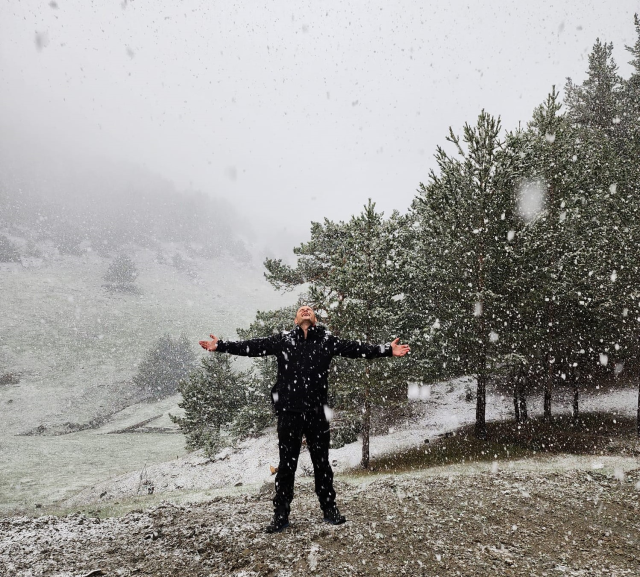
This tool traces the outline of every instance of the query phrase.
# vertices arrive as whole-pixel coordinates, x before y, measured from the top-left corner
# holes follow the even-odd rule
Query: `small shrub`
[[[109,267],[103,278],[106,282],[117,283],[132,283],[138,278],[138,272],[136,266],[130,257],[125,254],[119,254],[114,260]]]
[[[138,271],[132,259],[128,256],[124,254],[120,254],[113,260],[103,278],[107,282],[106,289],[124,292],[138,293],[139,290],[134,283],[138,276]]]
[[[20,375],[16,373],[7,373],[0,375],[0,385],[8,385],[19,384],[20,380]]]
[[[195,365],[195,355],[187,338],[183,335],[174,340],[170,335],[163,335],[148,352],[144,360],[140,363],[137,374],[133,377],[133,381],[148,397],[157,399],[171,395],[177,392],[180,380],[186,377]]]
[[[464,386],[464,397],[466,402],[471,402],[476,400],[476,390],[474,386],[473,387],[474,383],[466,382]]]
[[[337,449],[349,444],[357,441],[362,428],[362,424],[360,420],[352,417],[347,417],[337,420],[332,423],[331,438],[331,447]]]
[[[0,262],[20,262],[20,254],[16,245],[4,235],[0,235]]]

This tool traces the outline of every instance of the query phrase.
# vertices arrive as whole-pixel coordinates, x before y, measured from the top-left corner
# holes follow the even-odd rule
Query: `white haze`
[[[581,82],[587,67],[587,56],[596,38],[615,43],[615,56],[624,75],[628,70],[624,44],[634,44],[633,12],[639,10],[638,1],[620,0],[614,3],[543,0],[532,4],[506,0],[469,3],[371,2],[218,3],[200,1],[168,2],[58,0],[54,2],[9,0],[0,5],[0,137],[10,148],[16,139],[28,143],[22,150],[24,167],[57,165],[61,173],[88,159],[137,165],[175,183],[178,189],[196,189],[226,199],[252,226],[284,249],[307,236],[310,220],[350,218],[371,197],[384,211],[407,208],[419,182],[426,180],[436,145],[442,144],[450,124],[458,133],[465,121],[473,122],[482,108],[501,117],[509,130],[526,121],[554,84],[561,89],[568,75]]]

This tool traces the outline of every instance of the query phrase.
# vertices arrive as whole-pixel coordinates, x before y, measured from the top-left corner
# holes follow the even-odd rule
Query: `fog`
[[[525,122],[554,85],[562,89],[568,75],[578,82],[584,78],[588,54],[596,38],[616,42],[615,55],[622,74],[629,73],[624,45],[634,43],[633,12],[640,10],[639,1],[621,0],[614,3],[568,1],[443,3],[395,2],[335,2],[270,3],[152,2],[111,0],[107,2],[10,0],[0,5],[0,126],[5,173],[56,175],[79,174],[85,165],[100,174],[139,169],[166,181],[179,190],[196,190],[224,200],[238,213],[237,228],[244,222],[281,252],[306,238],[311,219],[348,219],[371,197],[383,211],[406,210],[420,181],[426,181],[436,145],[442,143],[450,125],[459,132],[464,122],[473,122],[482,108],[501,116],[506,130]]]
[[[627,506],[640,486],[636,459],[640,235],[638,148],[640,26],[633,26],[640,0],[605,2],[568,0],[444,2],[248,2],[108,0],[0,0],[0,463],[0,515],[62,515],[65,523],[0,519],[0,574],[90,574],[119,571],[195,574],[228,551],[233,569],[278,570],[267,552],[261,562],[244,554],[266,516],[279,453],[273,408],[290,390],[305,391],[304,406],[324,410],[332,445],[323,462],[349,477],[358,466],[385,476],[411,470],[416,483],[421,469],[452,495],[451,474],[473,475],[488,494],[514,473],[494,516],[506,519],[503,543],[513,542],[515,520],[533,540],[542,525],[587,528],[573,543],[604,542],[583,565],[574,563],[580,549],[551,542],[526,566],[533,544],[522,540],[517,567],[555,566],[582,575],[637,543],[601,535],[606,514],[576,498],[589,483],[604,502]],[[415,547],[396,535],[395,509],[405,493],[383,479],[389,498],[382,510],[367,504],[359,481],[343,492],[356,546],[378,526],[404,566]],[[305,342],[290,332],[300,302],[314,306],[322,323]],[[147,531],[178,503],[207,502],[196,527],[185,515],[165,523],[166,533]],[[449,528],[467,534],[462,519],[483,518],[494,504],[457,503]],[[197,344],[216,336],[227,342],[267,337],[225,349],[259,356],[236,359]],[[298,517],[315,565],[320,534],[308,508]],[[367,212],[347,225],[314,226],[311,246],[297,267],[292,249],[309,238],[311,221],[345,220]],[[542,506],[532,518],[517,467],[523,466]],[[365,357],[408,352],[403,359],[337,359],[331,370],[316,362],[342,352]],[[347,539],[322,553],[323,563],[336,558],[355,560]],[[494,568],[496,549],[478,532],[472,547]],[[134,533],[84,517],[122,516]],[[457,163],[449,127],[473,153]],[[314,469],[307,449],[297,473],[311,478]],[[525,126],[545,100],[533,126],[511,139],[504,133]],[[443,526],[436,513],[423,524],[437,537]],[[312,495],[305,480],[294,508]],[[470,558],[453,547],[443,561]],[[236,544],[220,546],[224,535],[239,536]],[[612,73],[610,41],[621,78]],[[440,538],[429,547],[443,560]],[[590,59],[601,67],[586,79]],[[287,554],[287,567],[305,567]],[[638,554],[628,551],[629,574]],[[418,501],[417,485],[404,487]],[[594,468],[597,478],[575,472]],[[384,574],[399,573],[387,563]]]

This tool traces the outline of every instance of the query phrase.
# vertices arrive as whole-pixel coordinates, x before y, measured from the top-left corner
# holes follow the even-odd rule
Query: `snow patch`
[[[544,181],[540,179],[523,181],[518,191],[518,210],[523,219],[527,221],[533,220],[543,210],[545,198],[546,185]]]

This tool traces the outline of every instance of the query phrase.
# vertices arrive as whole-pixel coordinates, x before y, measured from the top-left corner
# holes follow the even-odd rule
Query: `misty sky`
[[[474,122],[482,108],[502,117],[504,126],[510,129],[529,120],[533,108],[543,100],[553,84],[562,89],[567,75],[580,82],[587,67],[587,57],[596,37],[615,43],[615,57],[623,76],[630,72],[624,45],[636,42],[632,15],[640,10],[640,0],[591,1],[567,0],[545,1],[343,1],[269,2],[73,0],[37,1],[0,0],[0,130],[64,150],[79,163],[89,156],[137,163],[173,181],[180,188],[192,187],[227,199],[260,229],[302,240],[312,219],[348,219],[371,197],[383,211],[406,210],[420,181],[426,181],[436,145],[442,144],[450,124],[458,133],[465,121]]]

